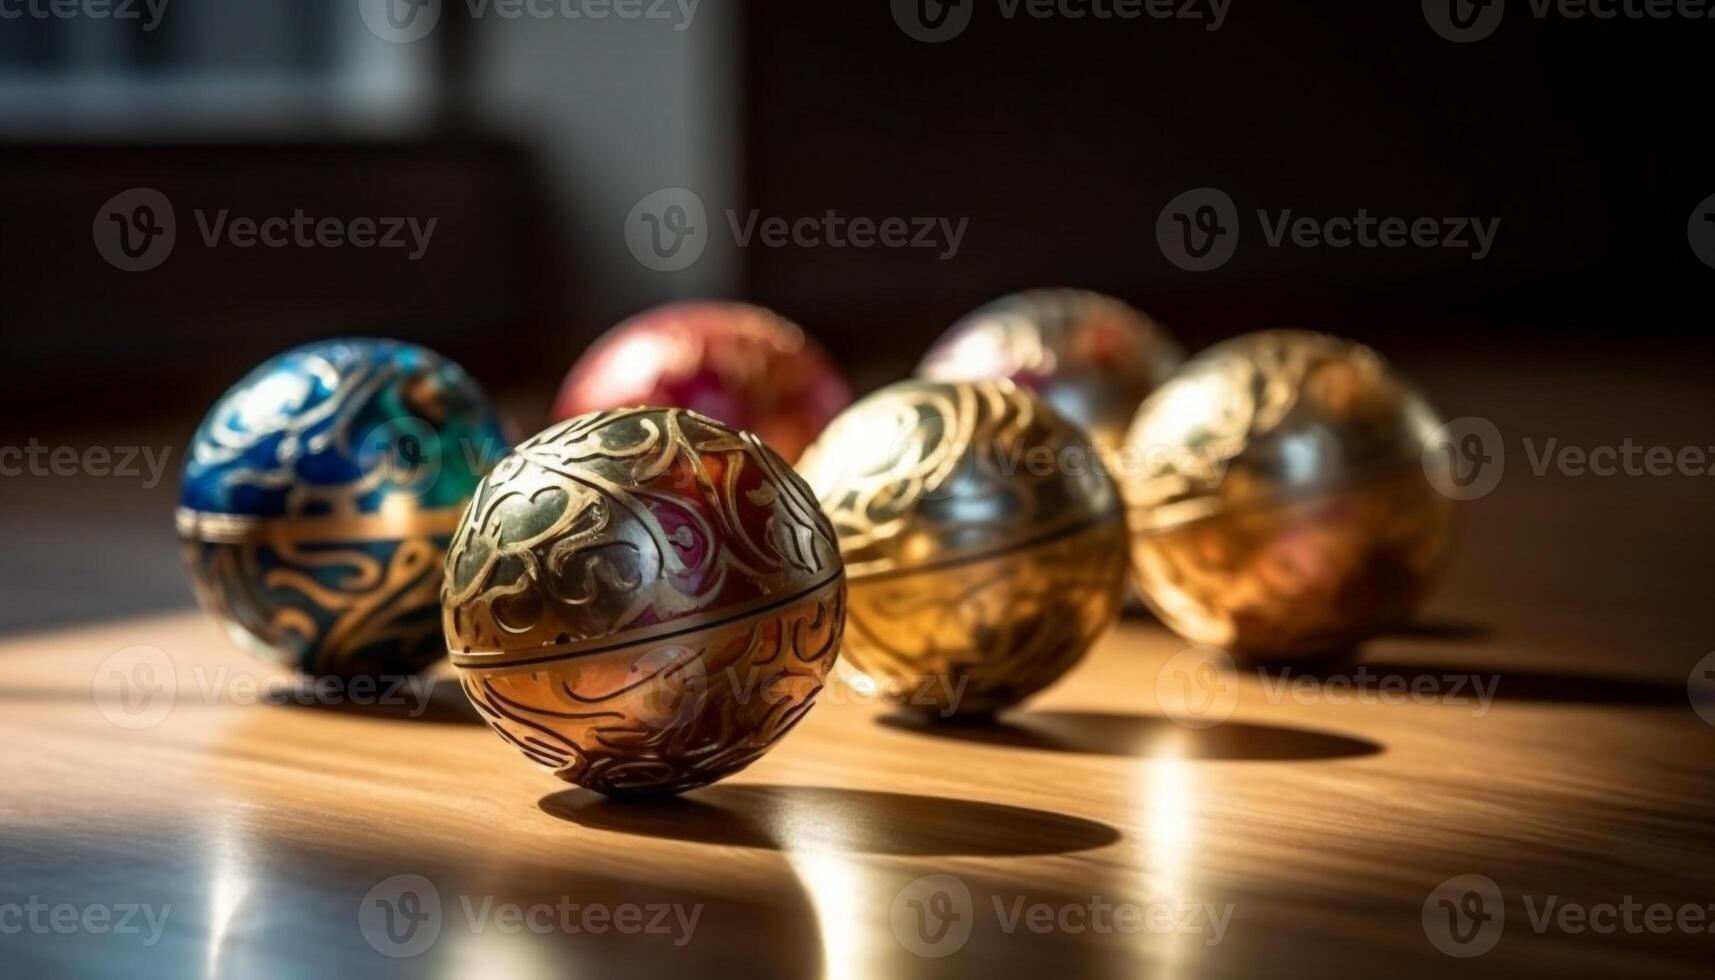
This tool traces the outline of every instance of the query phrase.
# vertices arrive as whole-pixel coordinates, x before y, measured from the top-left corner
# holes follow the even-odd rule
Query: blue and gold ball
[[[480,477],[509,449],[501,417],[476,382],[458,365],[425,348],[391,340],[342,339],[301,346],[265,362],[220,398],[201,423],[188,453],[176,521],[185,559],[199,600],[241,645],[284,665],[314,676],[373,677],[416,673],[445,654],[438,604],[445,548]]]

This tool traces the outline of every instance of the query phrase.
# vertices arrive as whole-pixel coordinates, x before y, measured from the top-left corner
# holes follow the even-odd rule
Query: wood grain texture
[[[172,905],[160,937],[0,930],[0,961],[7,975],[300,976],[310,975],[824,977],[952,976],[1155,977],[1438,975],[1456,968],[1493,976],[1706,975],[1715,934],[1535,930],[1530,911],[1544,903],[1715,904],[1713,728],[1689,704],[1688,675],[1710,648],[1708,481],[1536,478],[1513,441],[1508,481],[1468,508],[1461,559],[1415,629],[1372,643],[1364,661],[1373,675],[1447,686],[1455,674],[1496,685],[1493,703],[1337,703],[1325,680],[1310,698],[1279,694],[1252,673],[1226,677],[1239,697],[1230,721],[1197,731],[1162,717],[1156,677],[1183,644],[1145,618],[1127,619],[1070,677],[998,725],[921,728],[839,690],[763,760],[729,781],[665,804],[612,804],[534,770],[479,722],[444,674],[423,709],[300,706],[289,683],[242,654],[202,615],[187,611],[8,639],[0,645],[0,925],[5,903]],[[1455,961],[1425,934],[1424,903],[1443,880],[1468,873],[1488,876],[1504,893],[1505,929],[1490,953]],[[359,924],[373,887],[396,874],[426,877],[442,902],[439,938],[418,957],[393,960],[375,949]],[[1077,913],[1042,932],[1006,922],[1015,907],[1087,908],[1093,902],[1231,907],[1221,933],[1091,932]],[[916,955],[902,939],[895,899],[918,877],[954,875],[971,894],[969,940],[944,959]],[[498,907],[565,904],[698,909],[690,933],[508,932]],[[135,644],[160,648],[173,662],[175,699],[159,724],[131,731],[110,721],[122,694],[103,662]],[[1696,431],[1604,429],[1601,405],[1552,411],[1518,397],[1503,432],[1695,443]],[[1469,401],[1490,379],[1462,374],[1444,387]],[[256,700],[244,685],[262,678],[275,693]]]

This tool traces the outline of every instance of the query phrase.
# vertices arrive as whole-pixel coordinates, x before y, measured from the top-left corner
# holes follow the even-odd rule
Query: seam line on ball
[[[449,658],[456,666],[501,669],[536,665],[619,650],[646,642],[658,642],[717,627],[794,604],[844,579],[847,572],[842,568],[828,577],[792,594],[775,599],[733,607],[708,617],[689,617],[595,641],[588,640],[513,651],[466,652],[449,649]]]
[[[1300,505],[1328,495],[1354,489],[1373,487],[1407,479],[1420,472],[1418,464],[1400,461],[1392,464],[1368,467],[1350,473],[1344,481],[1323,481],[1238,502],[1232,505],[1196,508],[1197,504],[1219,504],[1216,498],[1203,496],[1167,503],[1129,505],[1127,510],[1131,535],[1137,538],[1170,533],[1227,515],[1250,513]],[[1149,518],[1163,510],[1187,510],[1198,509],[1194,516],[1162,521]]]
[[[457,530],[465,508],[451,507],[392,513],[382,512],[358,515],[270,516],[266,517],[208,512],[182,507],[175,510],[175,526],[181,538],[204,543],[238,543],[259,539],[283,539],[295,541],[381,541],[423,534],[450,534]]]
[[[1123,511],[1116,509],[1071,525],[993,549],[956,556],[904,567],[892,566],[869,572],[854,572],[847,568],[848,577],[854,582],[868,582],[913,575],[978,563],[1080,535],[1110,522],[1123,522]]]

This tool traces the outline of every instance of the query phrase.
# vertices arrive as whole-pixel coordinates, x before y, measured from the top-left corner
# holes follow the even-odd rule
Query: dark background
[[[864,387],[905,371],[947,322],[1000,292],[1070,283],[1113,292],[1158,315],[1192,348],[1255,327],[1289,324],[1337,329],[1397,354],[1452,343],[1553,357],[1572,349],[1700,344],[1711,275],[1686,245],[1687,216],[1715,187],[1700,104],[1713,34],[1711,22],[1539,19],[1519,0],[1493,37],[1461,46],[1435,35],[1417,4],[1234,2],[1218,32],[1197,21],[1002,18],[996,0],[978,0],[969,29],[950,43],[920,44],[898,28],[885,2],[702,4],[688,31],[657,23],[469,20],[463,3],[450,3],[404,82],[410,107],[357,116],[316,100],[317,84],[366,57],[337,55],[359,25],[352,4],[331,0],[233,5],[177,0],[156,32],[121,45],[118,105],[56,98],[87,81],[74,34],[59,22],[0,22],[0,176],[0,325],[7,375],[4,430],[27,434],[99,422],[118,405],[128,421],[189,426],[204,405],[263,356],[302,340],[348,333],[387,334],[427,343],[472,367],[534,427],[559,375],[593,335],[635,310],[680,295],[735,295],[777,307],[819,336]],[[90,243],[90,220],[105,199],[131,186],[158,187],[181,209],[229,207],[235,214],[436,215],[440,226],[422,262],[379,251],[187,247],[151,273],[124,273],[105,265]],[[620,229],[631,203],[672,184],[697,189],[721,229],[727,207],[781,216],[934,216],[970,222],[956,259],[917,249],[727,248],[683,273],[651,273],[629,258]],[[1254,209],[1323,217],[1355,214],[1501,218],[1493,253],[1479,263],[1460,250],[1264,247]],[[1219,186],[1237,201],[1245,229],[1236,258],[1216,272],[1186,273],[1166,262],[1152,237],[1156,215],[1178,192]],[[255,78],[295,78],[308,95],[256,100]]]

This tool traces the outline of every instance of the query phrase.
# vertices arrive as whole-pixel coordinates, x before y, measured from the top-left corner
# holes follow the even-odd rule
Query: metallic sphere
[[[1033,394],[1007,380],[961,383],[906,381],[872,394],[838,417],[799,465],[837,530],[851,585],[846,658],[894,703],[942,714],[982,715],[1018,703],[1063,676],[1115,620],[1125,588],[1125,538],[1120,497],[1086,436]]]
[[[781,458],[752,435],[678,408],[639,408],[589,414],[553,426],[519,446],[484,480],[449,549],[442,605],[446,640],[466,693],[496,732],[528,757],[567,781],[611,795],[669,794],[714,782],[757,760],[810,709],[837,655],[845,616],[845,578],[834,533],[807,487]]]
[[[313,676],[378,677],[416,673],[446,653],[437,620],[442,553],[484,467],[508,449],[501,420],[480,388],[459,366],[424,348],[391,340],[345,339],[307,345],[274,357],[244,378],[214,405],[192,439],[176,519],[186,565],[200,601],[242,646]]]
[[[1222,343],[1195,358],[1141,406],[1116,467],[1129,505],[1134,570],[1141,594],[1165,623],[1189,640],[1221,646],[1256,660],[1344,655],[1366,637],[1409,617],[1449,557],[1454,529],[1454,503],[1436,490],[1424,471],[1424,453],[1440,423],[1427,404],[1368,347],[1329,336],[1297,331],[1267,331]]]
[[[598,340],[567,375],[556,401],[553,418],[562,420],[595,411],[636,406],[678,407],[693,410],[736,428],[753,432],[790,462],[796,459],[829,421],[852,401],[846,383],[821,347],[792,322],[768,310],[744,303],[700,301],[672,304],[652,309],[619,325]]]
[[[1071,289],[1040,289],[1009,295],[986,305],[960,320],[934,345],[919,367],[918,376],[932,380],[963,381],[1005,377],[1038,393],[1065,418],[1083,427],[1102,452],[1117,451],[1139,403],[1169,376],[1181,360],[1183,354],[1162,326],[1122,301],[1093,292]]]

